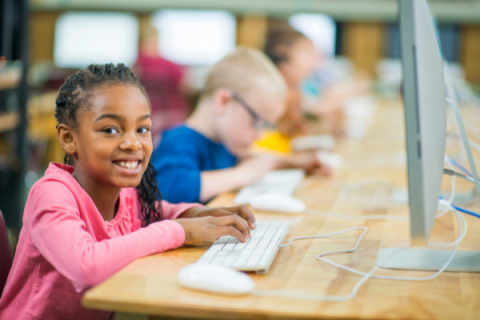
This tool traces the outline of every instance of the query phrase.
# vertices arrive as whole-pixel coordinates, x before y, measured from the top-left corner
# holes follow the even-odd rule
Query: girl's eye
[[[147,127],[140,127],[142,128],[138,129],[138,133],[144,134],[149,132],[151,130]]]
[[[108,134],[115,134],[120,132],[116,129],[114,128],[108,128],[103,131],[106,132]]]

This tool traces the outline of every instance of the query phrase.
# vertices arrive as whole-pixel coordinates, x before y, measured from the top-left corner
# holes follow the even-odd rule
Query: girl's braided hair
[[[128,67],[121,63],[116,66],[113,63],[102,65],[93,64],[68,77],[62,86],[56,100],[55,116],[57,120],[58,124],[65,124],[72,128],[76,128],[78,124],[76,120],[76,116],[78,108],[88,108],[90,100],[96,90],[104,86],[120,84],[135,86],[141,91],[149,103],[148,95],[134,74]],[[155,221],[163,219],[163,211],[161,205],[161,194],[158,188],[157,183],[155,170],[150,161],[146,170],[142,177],[140,184],[136,187],[139,196],[141,207],[142,219],[145,226]],[[65,164],[73,164],[67,153],[64,160]]]

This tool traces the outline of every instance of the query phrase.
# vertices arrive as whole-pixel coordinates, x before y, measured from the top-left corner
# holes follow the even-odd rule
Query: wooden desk
[[[346,302],[324,302],[265,296],[250,296],[230,297],[193,291],[180,287],[176,277],[180,268],[197,260],[209,246],[209,244],[183,248],[139,259],[84,295],[84,307],[118,311],[118,319],[163,319],[172,317],[202,319],[314,319],[318,318],[407,319],[439,318],[446,319],[480,319],[480,275],[476,273],[459,273],[445,272],[434,280],[413,282],[370,279],[361,287],[356,298]],[[330,179],[309,178],[303,182],[295,195],[311,209],[361,215],[374,210],[377,214],[407,215],[408,209],[406,205],[364,209],[339,196],[339,190],[346,184],[369,178],[378,178],[400,187],[406,187],[406,174],[404,149],[403,112],[399,104],[385,105],[379,109],[367,137],[360,142],[346,142],[337,149],[346,159],[345,166]],[[281,249],[268,274],[262,275],[250,274],[256,284],[256,289],[264,290],[275,289],[322,295],[347,295],[360,277],[315,260],[316,255],[322,252],[352,248],[358,237],[360,230],[327,239],[295,242],[293,246]],[[401,247],[409,242],[409,228],[407,222],[387,221],[349,221],[303,214],[297,215],[256,212],[257,221],[287,220],[291,222],[291,228],[287,237],[322,234],[357,226],[368,226],[368,232],[355,253],[332,256],[332,260],[367,272],[374,266],[378,250],[385,247]],[[455,238],[457,227],[451,214],[436,220],[432,241],[450,241]],[[480,220],[468,216],[468,233],[459,250],[478,250],[480,246]],[[414,276],[425,276],[431,272],[379,270],[379,274]],[[234,194],[225,194],[213,201],[212,206],[231,205]],[[458,182],[458,189],[466,188],[465,184]],[[445,186],[448,190],[449,179],[445,178]],[[164,316],[159,318],[147,314]]]

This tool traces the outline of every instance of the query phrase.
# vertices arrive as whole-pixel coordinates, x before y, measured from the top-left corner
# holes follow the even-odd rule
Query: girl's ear
[[[69,127],[64,124],[59,124],[57,127],[57,136],[60,144],[66,153],[72,155],[76,153],[76,145],[75,136],[74,136],[72,131]]]
[[[226,110],[232,98],[232,94],[230,90],[226,89],[218,89],[214,94],[213,99],[215,112],[220,115],[224,113]]]

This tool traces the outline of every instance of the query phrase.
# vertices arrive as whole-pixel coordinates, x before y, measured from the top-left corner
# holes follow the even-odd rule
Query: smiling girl
[[[81,308],[81,296],[83,291],[103,281],[137,258],[175,248],[182,245],[210,241],[225,235],[231,235],[245,242],[250,237],[250,228],[255,228],[254,217],[245,207],[211,209],[195,204],[171,204],[161,201],[154,170],[150,163],[152,148],[150,105],[144,90],[133,73],[124,64],[90,65],[69,77],[61,88],[56,101],[57,134],[59,142],[67,154],[65,164],[51,163],[44,175],[31,189],[24,212],[23,225],[15,258],[0,304],[0,319],[108,319],[112,313]]]

